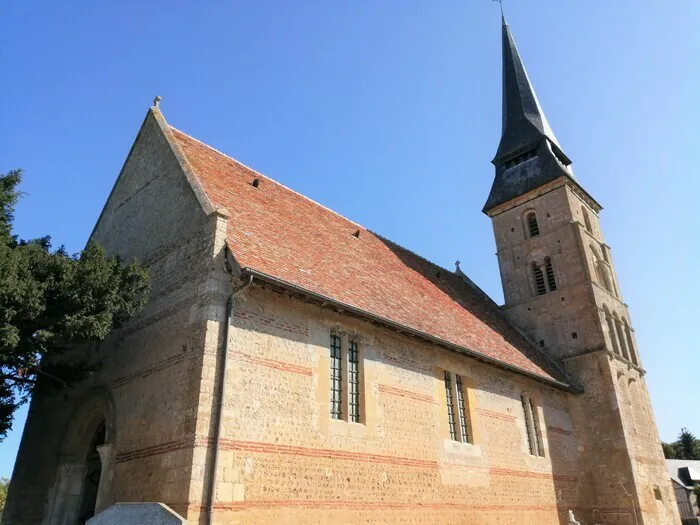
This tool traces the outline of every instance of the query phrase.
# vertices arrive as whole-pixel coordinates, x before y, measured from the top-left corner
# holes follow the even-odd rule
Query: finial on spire
[[[499,4],[502,17],[503,25],[507,25],[505,19],[504,15],[503,6],[502,0],[491,0],[496,2],[500,3]]]
[[[159,103],[162,99],[162,97],[158,95],[157,94],[153,101],[153,105],[156,109],[157,108],[159,107]]]
[[[456,271],[460,271],[460,265],[461,263],[458,259],[455,263],[456,269]]]

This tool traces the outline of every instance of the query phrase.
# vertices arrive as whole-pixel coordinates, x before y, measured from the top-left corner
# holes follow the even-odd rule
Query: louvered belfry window
[[[551,260],[551,257],[545,257],[545,271],[547,279],[547,283],[549,287],[549,291],[556,291],[557,289],[556,281]]]
[[[452,382],[450,373],[446,370],[444,373],[444,378],[446,397],[449,431],[450,437],[452,440],[456,440],[455,417],[454,410],[452,392]]]
[[[529,236],[532,237],[539,235],[540,232],[536,215],[533,211],[527,215],[526,219]]]
[[[331,389],[330,408],[330,414],[333,419],[342,419],[342,364],[341,339],[336,335],[331,335],[330,352],[330,385]]]
[[[545,282],[544,275],[541,268],[537,264],[533,262],[532,267],[535,288],[537,295],[543,295],[547,292]]]
[[[350,422],[360,422],[360,402],[359,379],[359,355],[357,343],[354,341],[350,341],[348,352],[348,364],[349,410],[349,416]]]
[[[458,408],[458,412],[460,424],[460,441],[464,443],[469,443],[469,436],[467,424],[464,390],[462,380],[460,375],[456,375],[456,384]]]

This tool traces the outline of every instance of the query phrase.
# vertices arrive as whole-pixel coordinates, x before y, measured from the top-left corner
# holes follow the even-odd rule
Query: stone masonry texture
[[[589,209],[592,231],[587,231],[580,213],[585,200],[563,180],[491,211],[506,299],[504,311],[513,324],[507,331],[528,349],[513,356],[532,355],[534,374],[487,362],[330,306],[284,286],[257,280],[235,300],[227,343],[224,339],[227,298],[244,279],[235,263],[226,265],[225,249],[236,253],[230,230],[242,227],[192,180],[192,170],[158,109],[150,110],[92,236],[111,252],[141,259],[150,269],[153,287],[148,309],[98,348],[104,366],[86,383],[45,398],[33,398],[9,492],[3,524],[73,525],[79,516],[88,447],[100,423],[105,425],[97,511],[117,502],[160,501],[194,524],[207,524],[208,481],[212,467],[217,390],[223,349],[228,346],[222,431],[213,508],[214,524],[321,524],[360,523],[501,525],[508,524],[567,524],[570,508],[584,524],[676,525],[679,521],[641,368],[614,350],[606,315],[631,324],[610,262],[614,293],[603,288],[591,249],[600,250],[603,242],[596,213]],[[445,371],[463,384],[468,443],[451,440],[445,386]],[[534,297],[526,264],[548,256],[554,260],[558,291]],[[331,335],[342,341],[342,419],[330,416]],[[358,349],[359,422],[348,421],[347,375],[349,342]],[[534,431],[544,453],[531,454],[522,395],[532,400]],[[543,231],[538,238],[526,238],[522,215],[535,208]],[[471,335],[489,337],[497,349],[501,319]],[[559,386],[547,378],[562,377]]]

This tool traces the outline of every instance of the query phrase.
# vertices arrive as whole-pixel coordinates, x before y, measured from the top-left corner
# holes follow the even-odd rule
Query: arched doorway
[[[57,470],[51,497],[47,502],[47,525],[70,525],[83,524],[94,515],[105,509],[113,503],[112,485],[115,467],[115,438],[114,405],[110,394],[106,389],[96,388],[77,398],[75,405],[75,409],[67,420],[65,432],[59,455]]]
[[[80,505],[78,515],[78,523],[82,525],[89,519],[95,515],[98,493],[102,470],[102,462],[98,448],[105,444],[105,424],[103,420],[99,425],[91,441],[85,461],[85,476],[82,487]]]

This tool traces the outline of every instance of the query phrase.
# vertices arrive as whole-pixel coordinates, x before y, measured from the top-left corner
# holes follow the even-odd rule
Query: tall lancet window
[[[584,220],[586,230],[590,233],[593,233],[592,227],[590,219],[588,212],[585,207],[582,204],[581,209]]]
[[[639,366],[638,360],[636,354],[632,335],[630,326],[625,322],[625,329],[628,346],[629,351],[631,360],[635,366]]]
[[[616,354],[620,355],[620,352],[618,344],[618,340],[614,324],[613,319],[609,311],[605,310],[604,314],[605,316],[607,326],[609,335],[613,350]]]
[[[526,226],[529,238],[530,237],[538,236],[540,233],[539,227],[536,215],[534,212],[529,212],[526,217]]]
[[[537,295],[543,295],[547,292],[545,282],[544,275],[541,268],[536,264],[538,263],[533,262],[532,267],[535,289]]]
[[[628,351],[627,346],[625,335],[621,321],[615,317],[615,324],[621,350],[623,358],[630,359]]]
[[[550,291],[556,291],[557,289],[556,281],[551,260],[551,257],[545,257],[545,271],[547,279],[547,283]]]

